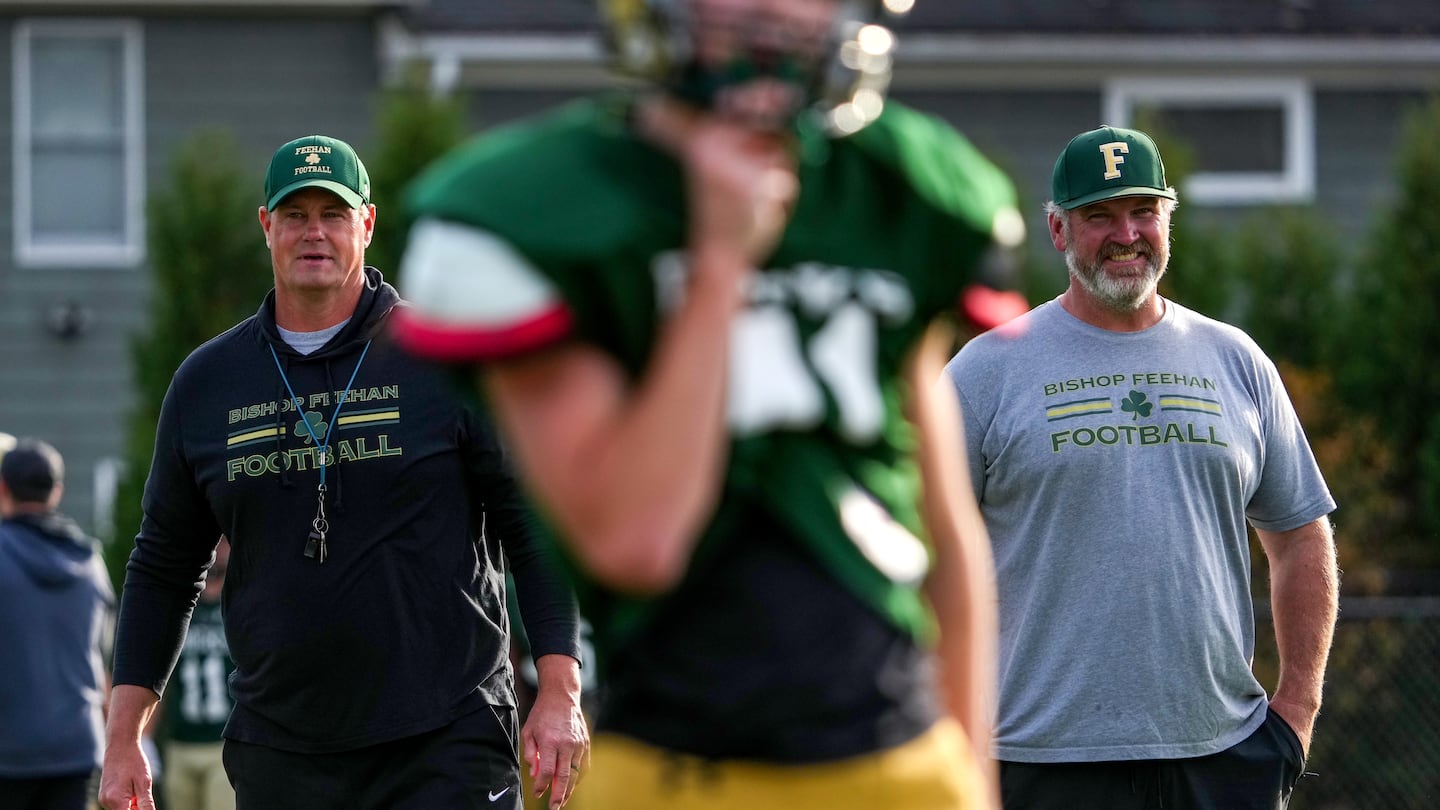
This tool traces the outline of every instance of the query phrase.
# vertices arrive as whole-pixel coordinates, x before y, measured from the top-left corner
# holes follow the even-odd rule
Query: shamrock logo
[[[305,159],[306,163],[312,166],[321,162],[321,158],[316,153],[310,153]]]
[[[312,434],[315,442],[324,442],[328,432],[328,424],[323,421],[323,415],[317,411],[308,411],[304,413],[304,419],[297,421],[294,427],[294,435],[303,438],[306,444],[312,443]]]
[[[1143,393],[1132,389],[1127,397],[1121,403],[1121,410],[1135,415],[1131,418],[1137,420],[1141,416],[1149,417],[1154,405],[1147,401],[1147,396]]]

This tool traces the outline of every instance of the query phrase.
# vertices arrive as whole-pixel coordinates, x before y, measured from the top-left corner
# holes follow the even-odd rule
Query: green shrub
[[[365,160],[372,181],[373,199],[377,207],[376,233],[366,253],[366,262],[379,268],[392,283],[398,274],[399,250],[403,242],[404,219],[401,204],[406,187],[426,166],[464,138],[464,107],[458,99],[451,97],[436,97],[417,86],[404,86],[383,91],[378,116],[378,142]]]
[[[1440,321],[1435,317],[1436,297],[1440,290],[1440,150],[1435,147],[1435,132],[1440,131],[1440,101],[1439,97],[1415,109],[1408,118],[1397,161],[1397,193],[1394,203],[1380,215],[1355,279],[1354,291],[1337,348],[1338,393],[1351,408],[1374,417],[1380,436],[1392,451],[1394,464],[1388,480],[1412,505],[1411,515],[1399,529],[1402,541],[1428,547],[1429,565],[1440,565],[1440,545],[1433,541],[1440,533],[1440,411],[1434,406],[1440,392]]]
[[[161,402],[176,368],[193,349],[255,311],[273,280],[261,230],[256,218],[255,179],[242,170],[237,146],[228,134],[206,130],[182,145],[173,159],[168,184],[151,195],[147,212],[151,291],[144,330],[131,339],[131,358],[137,403],[129,418],[126,442],[126,469],[119,482],[115,513],[115,538],[107,548],[112,576],[123,581],[123,567],[141,520],[141,495],[150,464]]]

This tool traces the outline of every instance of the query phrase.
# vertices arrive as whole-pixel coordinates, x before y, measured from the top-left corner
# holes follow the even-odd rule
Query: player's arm
[[[1332,531],[1328,518],[1323,517],[1292,530],[1277,532],[1257,529],[1257,534],[1269,562],[1273,621],[1280,663],[1279,680],[1270,704],[1292,727],[1308,753],[1315,718],[1321,705],[1323,678],[1338,611],[1338,571]]]
[[[932,326],[906,368],[911,397],[909,414],[919,433],[917,455],[923,479],[921,507],[934,551],[934,562],[925,589],[938,617],[940,632],[937,649],[941,665],[942,688],[951,713],[963,724],[976,757],[992,788],[997,784],[995,766],[990,756],[996,682],[997,620],[994,570],[989,540],[975,500],[964,458],[959,407],[952,387],[942,375],[950,344],[948,327]]]
[[[522,470],[582,565],[597,579],[623,591],[654,592],[670,588],[684,573],[692,550],[718,499],[728,450],[725,396],[731,323],[743,300],[742,282],[758,257],[766,255],[779,237],[796,190],[788,143],[685,111],[681,105],[659,102],[642,108],[637,119],[642,132],[676,156],[687,174],[687,287],[683,302],[663,325],[648,366],[638,379],[629,379],[612,359],[591,347],[570,343],[531,357],[494,365],[486,377],[487,388]]]
[[[533,355],[487,366],[484,383],[524,477],[578,560],[592,577],[616,589],[640,592],[662,591],[676,582],[685,569],[693,544],[714,507],[727,450],[723,397],[730,317],[739,300],[734,281],[712,282],[704,271],[695,273],[686,302],[666,326],[649,367],[640,380],[630,381],[615,361],[593,347],[571,342]]]

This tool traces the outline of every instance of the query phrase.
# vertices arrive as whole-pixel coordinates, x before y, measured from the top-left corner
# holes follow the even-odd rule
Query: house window
[[[141,29],[131,21],[31,19],[16,25],[13,50],[14,238],[16,261],[22,266],[134,266],[143,254],[143,207]]]
[[[1302,80],[1227,78],[1204,79],[1117,80],[1107,84],[1104,103],[1105,121],[1114,125],[1152,128],[1185,143],[1192,151],[1194,162],[1182,189],[1185,201],[1214,204],[1310,203],[1314,194],[1314,124],[1310,86]]]

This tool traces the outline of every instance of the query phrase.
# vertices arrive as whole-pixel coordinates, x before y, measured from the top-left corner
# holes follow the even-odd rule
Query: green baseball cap
[[[303,188],[320,187],[335,193],[354,209],[369,203],[370,183],[365,167],[352,147],[343,141],[325,136],[311,135],[293,140],[281,146],[274,154],[267,170],[265,187],[266,207],[272,210],[285,197]]]
[[[1062,208],[1068,210],[1104,200],[1132,196],[1153,196],[1175,200],[1176,194],[1166,181],[1164,166],[1155,142],[1146,134],[1137,130],[1103,126],[1074,137],[1060,154],[1053,171],[1052,190],[1054,202]]]

